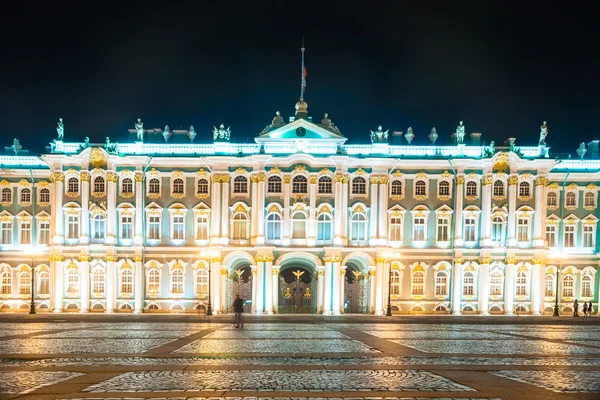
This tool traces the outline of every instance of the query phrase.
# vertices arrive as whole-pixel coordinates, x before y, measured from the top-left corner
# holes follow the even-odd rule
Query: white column
[[[455,247],[462,247],[464,243],[463,232],[463,199],[464,175],[457,175],[456,182],[456,205],[454,226],[455,238]]]
[[[214,314],[218,313],[221,308],[221,283],[220,285],[221,277],[221,259],[218,257],[208,261],[212,263],[211,264],[211,302],[212,309]]]
[[[344,176],[340,174],[335,174],[334,187],[334,245],[342,245],[343,241],[342,239],[343,233],[342,227],[344,223],[346,223],[343,219],[342,211],[343,203],[342,198],[343,194],[342,187],[342,181],[344,178]]]
[[[518,176],[510,176],[508,180],[508,219],[507,223],[508,241],[508,247],[515,247],[517,243],[516,232],[516,208],[517,192],[517,188]]]
[[[388,220],[387,210],[388,210],[388,177],[380,177],[379,192],[379,222],[378,231],[379,245],[383,246],[387,245],[388,230],[387,226]]]
[[[231,304],[227,304],[226,291],[227,283],[228,279],[228,271],[226,266],[221,266],[220,271],[219,286],[220,284],[220,307],[219,312],[225,314],[227,313],[228,308]],[[248,299],[244,299],[244,301],[246,300]]]
[[[87,171],[80,171],[81,187],[81,227],[80,244],[87,244],[90,242],[89,231],[90,224],[89,211],[89,201],[90,189],[89,184],[90,176]]]
[[[514,260],[508,260],[505,269],[505,278],[504,299],[505,315],[513,315],[514,301],[515,272],[515,267]]]
[[[489,297],[490,293],[489,270],[489,261],[486,260],[485,262],[480,262],[479,271],[479,288],[478,295],[479,311],[480,315],[489,315]]]
[[[544,248],[546,244],[545,245],[546,206],[547,206],[545,189],[547,178],[543,176],[539,176],[536,180],[535,208],[534,223],[534,232],[533,236],[534,240],[534,246],[537,248]]]
[[[221,212],[221,175],[213,175],[212,178],[211,203],[211,229],[210,236],[211,234],[210,243],[213,244],[217,244],[221,243],[220,238],[221,216],[220,212]],[[227,209],[222,212],[227,212]]]
[[[111,255],[107,255],[106,258],[107,261],[106,266],[106,313],[112,313],[115,311],[116,293],[116,266],[117,256]]]
[[[333,299],[332,304],[332,315],[340,315],[340,300],[339,302],[340,294],[340,274],[341,268],[340,270],[341,257],[334,257],[333,264],[333,272],[332,276],[333,282],[332,287],[333,285],[333,291],[332,295]]]
[[[321,315],[324,311],[324,281],[325,271],[323,267],[318,267],[317,276],[318,281],[317,288],[318,292],[317,297],[317,313]]]
[[[324,257],[325,264],[324,275],[324,308],[323,313],[326,315],[331,315],[333,307],[332,308],[333,293],[332,289],[333,281],[333,276],[334,270],[332,261],[333,257]]]
[[[257,272],[255,276],[256,280],[256,295],[255,299],[256,303],[256,307],[254,313],[257,314],[264,314],[265,301],[264,294],[265,287],[264,283],[265,277],[265,262],[257,258],[257,264],[256,268]]]
[[[256,313],[257,309],[257,266],[251,266],[252,278],[252,302],[251,313]]]
[[[492,202],[491,204],[492,196],[492,175],[486,176],[482,180],[482,217],[481,222],[482,226],[481,235],[482,236],[481,243],[482,247],[491,247],[492,243],[491,238],[491,212]]]
[[[342,244],[346,246],[348,243],[348,197],[349,199],[348,187],[349,178],[346,174],[344,181],[342,183]]]
[[[272,262],[274,257],[270,256],[265,263],[265,276],[264,280],[265,284],[265,288],[264,292],[265,294],[264,309],[266,314],[273,314],[273,269]]]
[[[64,265],[62,261],[61,262],[62,256],[52,256],[55,257],[55,261],[53,261],[55,274],[54,275],[54,308],[53,312],[58,313],[62,312],[63,308],[64,279]]]
[[[291,241],[291,236],[290,205],[290,183],[291,179],[290,175],[284,175],[283,192],[283,217],[282,226],[283,230],[282,243],[284,245],[290,245]]]
[[[63,188],[64,174],[61,172],[54,172],[52,175],[53,183],[54,181],[52,195],[54,199],[53,206],[53,214],[51,219],[54,223],[53,240],[53,244],[60,244],[64,243],[64,223],[63,204],[64,186]],[[60,305],[62,308],[62,300]]]
[[[272,311],[274,314],[278,314],[278,310],[279,288],[279,275],[280,267],[278,266],[272,266],[272,288],[271,292],[272,300]]]
[[[134,297],[135,301],[134,312],[136,314],[142,313],[144,308],[143,297],[143,277],[144,279],[142,260],[142,256],[134,256],[135,264],[134,290]]]
[[[230,216],[229,207],[229,187],[230,175],[221,175],[222,184],[221,211],[221,243],[225,245],[229,242],[228,234],[229,222],[229,214]]]
[[[90,297],[90,264],[89,266],[90,257],[89,255],[85,255],[81,254],[79,258],[80,262],[79,266],[80,280],[80,313],[86,313],[89,311]]]
[[[256,241],[257,245],[261,245],[265,244],[265,213],[266,185],[266,176],[264,172],[260,172],[258,176],[258,202],[257,217],[258,231]]]
[[[369,273],[368,278],[369,276],[370,293],[369,312],[371,313],[375,313],[376,309],[376,266],[370,266],[369,269]]]
[[[531,315],[540,315],[541,312],[543,312],[542,307],[543,302],[542,299],[542,281],[540,281],[540,275],[541,265],[536,261],[532,267],[530,276],[531,286]]]
[[[345,277],[347,266],[340,266],[340,280],[339,285],[340,295],[339,299],[340,307],[340,313],[343,314],[344,312],[345,289],[346,275]]]
[[[117,208],[116,210],[117,197],[116,184],[117,176],[113,171],[108,171],[106,175],[107,180],[108,184],[107,185],[108,189],[107,194],[107,235],[105,243],[108,244],[117,244]]]
[[[259,210],[258,188],[258,177],[254,174],[251,178],[251,203],[250,228],[250,243],[254,245],[256,244],[256,239],[258,235],[258,214]],[[261,209],[262,212],[264,205]]]
[[[375,294],[376,292],[375,305],[375,315],[384,315],[384,282],[385,266],[385,262],[382,258],[378,258],[377,261],[375,279],[376,283]]]
[[[369,227],[369,244],[372,246],[378,244],[378,186],[379,177],[371,177],[370,182],[370,204]]]
[[[453,268],[452,291],[452,313],[455,315],[461,315],[461,299],[462,277],[462,259],[455,259]]]
[[[135,228],[134,245],[143,245],[144,238],[143,237],[143,221],[144,217],[143,202],[143,188],[142,184],[143,178],[143,174],[140,172],[136,172],[135,177],[136,186],[135,189],[135,195],[136,199],[135,208]]]
[[[310,176],[309,193],[309,216],[308,225],[307,246],[315,246],[316,244],[317,223],[316,218],[316,199],[317,177],[315,176]]]

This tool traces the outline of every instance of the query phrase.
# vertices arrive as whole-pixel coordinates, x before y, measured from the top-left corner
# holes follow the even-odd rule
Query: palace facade
[[[336,315],[342,313],[384,314],[389,302],[394,313],[550,314],[557,300],[562,313],[572,312],[573,301],[592,301],[597,312],[600,287],[597,221],[600,162],[597,139],[580,148],[579,157],[558,159],[544,143],[549,130],[544,122],[539,145],[518,147],[513,137],[503,146],[481,146],[481,133],[466,134],[462,121],[452,136],[452,145],[437,145],[435,128],[429,135],[430,145],[411,144],[415,134],[372,130],[369,144],[350,144],[326,115],[318,124],[308,117],[306,101],[296,103],[296,115],[285,121],[278,113],[252,144],[235,144],[223,124],[208,135],[189,130],[146,129],[139,119],[125,142],[97,144],[65,141],[62,120],[46,155],[30,156],[16,140],[0,158],[0,280],[0,312],[28,312],[33,294],[38,312],[205,312],[209,304],[215,313],[227,313],[236,294],[247,300],[248,311],[258,314],[302,312]]]

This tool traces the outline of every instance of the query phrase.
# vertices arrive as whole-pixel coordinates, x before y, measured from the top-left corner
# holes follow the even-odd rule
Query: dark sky
[[[191,123],[208,142],[213,125],[230,124],[235,141],[252,140],[271,120],[277,109],[288,119],[299,96],[301,39],[305,36],[309,114],[319,121],[325,111],[351,143],[367,142],[369,130],[381,123],[385,129],[405,131],[411,125],[417,137],[413,143],[426,143],[429,130],[435,125],[440,136],[438,143],[446,143],[461,118],[469,131],[482,131],[485,141],[495,140],[498,145],[511,135],[522,145],[536,145],[542,120],[548,120],[548,145],[574,152],[581,141],[589,141],[599,134],[594,119],[599,110],[600,30],[596,15],[582,2],[551,2],[423,1],[356,2],[248,1],[238,3],[223,1],[153,1],[41,2],[17,1],[4,5],[0,36],[3,59],[0,68],[0,116],[2,123],[2,145],[9,145],[16,136],[26,148],[41,151],[56,135],[56,119],[64,117],[66,141],[82,140],[85,136],[102,143],[107,135],[117,142],[140,116],[146,127],[188,128]]]

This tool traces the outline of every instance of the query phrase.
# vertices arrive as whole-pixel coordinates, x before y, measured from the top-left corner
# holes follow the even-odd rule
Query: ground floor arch
[[[368,270],[368,265],[365,266],[360,259],[353,258],[347,261],[342,283],[343,287],[343,296],[342,313],[370,313],[370,297],[371,287]]]
[[[282,264],[279,266],[278,289],[277,293],[273,292],[273,296],[277,296],[277,312],[284,314],[313,314],[318,312],[318,263],[311,257],[304,257],[300,254],[282,260]]]

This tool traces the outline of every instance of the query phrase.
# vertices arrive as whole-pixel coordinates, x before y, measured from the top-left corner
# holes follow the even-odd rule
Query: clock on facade
[[[304,137],[306,135],[306,131],[304,127],[298,127],[296,130],[296,135],[299,137]]]

